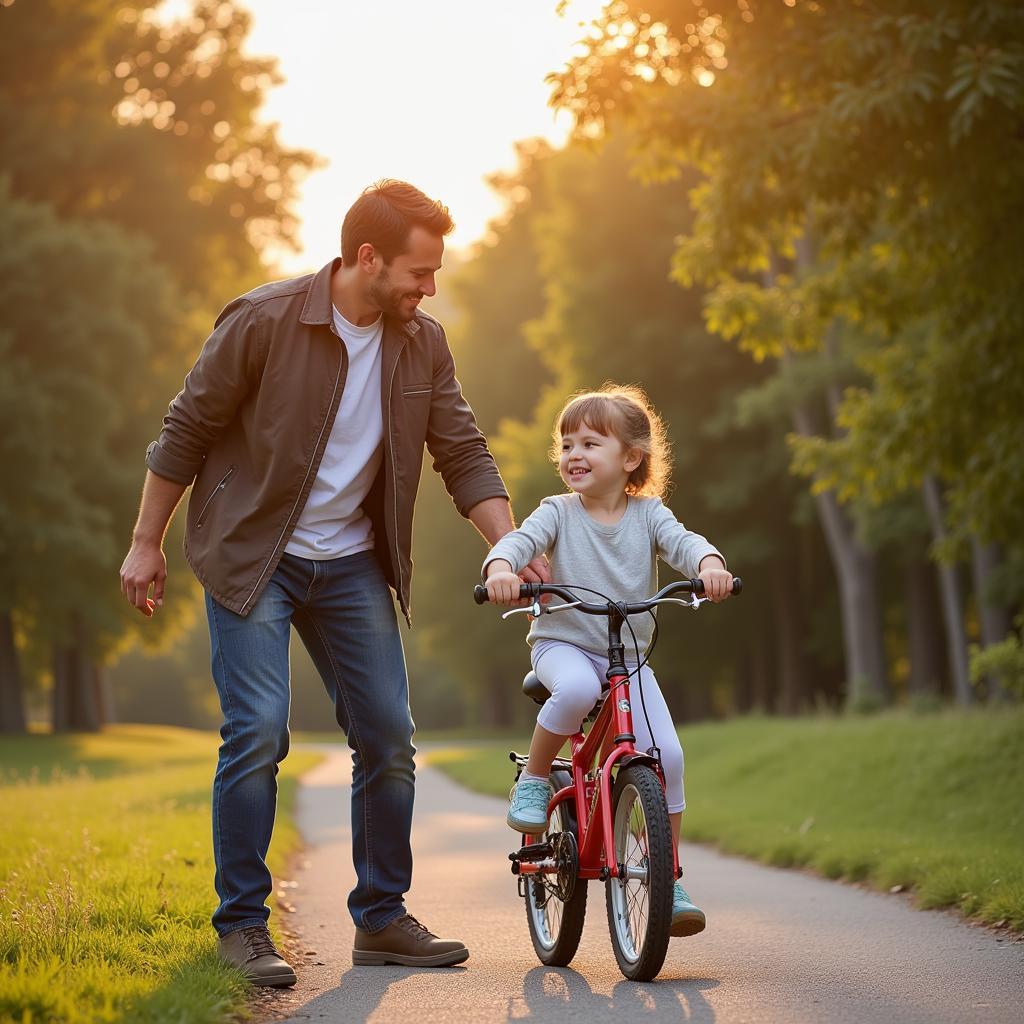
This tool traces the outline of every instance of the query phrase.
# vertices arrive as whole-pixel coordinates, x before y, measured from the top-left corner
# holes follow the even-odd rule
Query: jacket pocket
[[[424,383],[405,385],[402,389],[403,398],[413,398],[421,396],[429,396],[432,391],[432,383],[428,381]]]
[[[205,501],[199,513],[195,522],[195,526],[197,529],[201,527],[214,500],[225,488],[235,473],[237,467],[232,464]]]

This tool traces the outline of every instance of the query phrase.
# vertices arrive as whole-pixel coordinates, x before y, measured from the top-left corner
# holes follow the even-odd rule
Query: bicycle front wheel
[[[620,970],[628,980],[649,981],[660,971],[666,955],[671,928],[673,877],[672,835],[663,788],[655,771],[649,765],[636,765],[619,770],[612,796],[614,858],[623,873],[621,877],[608,878],[606,884],[606,905],[612,945]]]
[[[526,878],[526,913],[531,940],[539,960],[547,966],[566,966],[572,961],[580,943],[586,911],[587,881],[577,877],[570,897],[564,902],[554,890],[558,887],[545,884],[544,876],[536,875]],[[548,831],[540,839],[545,842],[558,832],[570,832],[578,840],[578,830],[572,804],[563,801],[554,811],[549,821]],[[571,777],[565,772],[558,771],[551,774],[552,788],[557,791],[571,784]]]

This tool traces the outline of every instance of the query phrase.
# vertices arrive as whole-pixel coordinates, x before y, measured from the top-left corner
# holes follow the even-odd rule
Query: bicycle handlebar
[[[585,614],[604,615],[608,614],[608,603],[583,602],[568,588],[554,584],[545,584],[523,583],[520,589],[520,599],[532,599],[544,594],[552,594],[574,604],[575,609]],[[677,593],[691,593],[699,597],[704,594],[704,585],[701,579],[691,579],[672,582],[667,585],[652,597],[643,602],[626,604],[624,608],[627,615],[637,614],[648,611],[658,601]],[[479,606],[488,602],[487,588],[478,584],[474,589],[474,600]],[[738,596],[742,590],[742,579],[734,576],[730,593]]]

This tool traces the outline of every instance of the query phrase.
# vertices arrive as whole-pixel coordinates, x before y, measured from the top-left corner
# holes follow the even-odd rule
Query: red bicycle
[[[586,720],[593,726],[570,737],[571,759],[556,758],[550,778],[554,795],[549,804],[548,830],[540,836],[523,836],[523,846],[509,855],[526,907],[529,932],[538,958],[547,966],[568,966],[579,947],[586,910],[588,881],[598,879],[605,883],[606,909],[612,945],[620,971],[628,980],[649,981],[659,973],[666,955],[671,924],[673,883],[681,875],[665,797],[665,777],[656,751],[636,751],[630,696],[630,674],[625,663],[621,631],[627,616],[648,612],[661,603],[697,608],[703,601],[703,584],[698,578],[670,583],[651,598],[638,603],[582,602],[568,585],[523,584],[519,596],[532,601],[531,607],[511,609],[505,616],[522,612],[537,615],[569,610],[608,617],[608,667],[602,696]],[[522,691],[540,705],[551,695],[532,671],[525,677]],[[528,757],[511,752],[518,779]],[[539,599],[544,593],[563,598],[564,604],[542,605]],[[477,604],[487,603],[487,589],[479,585],[473,593]],[[732,594],[739,594],[743,581],[733,579]],[[688,593],[689,601],[672,595]]]

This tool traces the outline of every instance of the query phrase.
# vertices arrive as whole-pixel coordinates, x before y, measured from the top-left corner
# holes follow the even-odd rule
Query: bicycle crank
[[[521,884],[526,876],[532,876],[532,882],[564,903],[569,901],[573,893],[579,869],[578,849],[575,837],[571,832],[554,833],[545,842],[526,845],[509,855],[512,873],[518,876]],[[525,895],[524,885],[520,884],[520,895]]]

